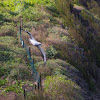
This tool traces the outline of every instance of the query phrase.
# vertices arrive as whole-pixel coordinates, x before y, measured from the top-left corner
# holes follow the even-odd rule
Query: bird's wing
[[[36,45],[34,45],[38,47],[37,48],[41,51],[44,61],[44,65],[46,62],[46,54],[42,48],[41,49],[40,45]],[[33,37],[31,33],[25,30],[24,31],[30,35],[31,39],[29,40],[32,42],[31,40],[35,40],[36,41],[34,37]]]
[[[38,45],[38,47],[37,45],[38,49],[41,51],[44,61],[44,65],[46,62],[46,54],[42,48]]]
[[[35,39],[30,32],[29,32],[25,30],[24,31],[30,35],[31,39],[35,40]]]

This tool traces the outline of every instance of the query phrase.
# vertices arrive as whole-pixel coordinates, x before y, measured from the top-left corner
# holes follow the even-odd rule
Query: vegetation
[[[68,100],[80,100],[89,99],[85,96],[89,96],[88,91],[92,94],[92,92],[90,91],[97,92],[98,86],[98,81],[100,77],[99,75],[100,57],[100,17],[100,4],[99,0],[88,0],[90,1],[84,0],[1,0],[0,3],[0,95],[5,94],[8,92],[12,91],[20,95],[23,91],[23,87],[28,88],[26,94],[26,100],[61,100],[59,99]],[[31,48],[31,57],[34,58],[34,65],[38,72],[42,77],[42,86],[43,91],[39,91],[30,89],[30,85],[33,88],[35,84],[30,67],[30,63],[27,55],[24,48],[23,49],[21,45],[19,32],[20,20],[23,17],[23,28],[28,31],[32,33],[36,40],[40,41],[43,44],[42,47],[45,51],[47,56],[47,61],[45,65],[42,60],[41,54],[37,48],[32,46],[29,42],[29,34],[22,32],[22,37],[26,45]]]
[[[57,100],[61,99],[68,100],[66,99],[72,100],[70,99],[74,100],[72,99],[78,100],[78,99],[82,100],[82,99],[79,93],[77,93],[79,88],[76,84],[69,80],[65,80],[65,77],[63,76],[50,76],[46,77],[46,79],[44,85],[44,91],[53,99],[57,99]]]

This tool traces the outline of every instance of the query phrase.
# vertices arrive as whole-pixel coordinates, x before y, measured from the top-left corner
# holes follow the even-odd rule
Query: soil
[[[5,95],[0,95],[0,100],[15,100],[16,94],[12,92],[9,93],[4,96]]]

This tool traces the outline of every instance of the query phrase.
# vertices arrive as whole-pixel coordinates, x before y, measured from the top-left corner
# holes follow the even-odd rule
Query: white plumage
[[[24,30],[25,32],[29,34],[31,38],[29,38],[29,42],[30,41],[32,45],[36,46],[40,51],[42,54],[44,61],[44,65],[46,62],[46,54],[42,48],[39,46],[42,45],[41,43],[35,40],[35,39],[30,32]]]
[[[35,46],[42,45],[42,44],[34,39],[30,39],[29,37],[29,40],[31,43],[32,44]]]
[[[34,38],[33,36],[31,40],[29,37],[29,41],[30,41],[32,45],[36,46],[41,52],[43,56],[44,60],[44,65],[46,62],[46,54],[42,48],[39,46],[42,45],[42,44],[34,39]]]

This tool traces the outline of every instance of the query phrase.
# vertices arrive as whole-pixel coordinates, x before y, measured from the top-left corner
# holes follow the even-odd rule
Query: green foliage
[[[36,63],[35,65],[39,73],[42,73],[40,74],[44,77],[51,75],[66,75],[66,69],[62,67],[64,64],[67,65],[64,61],[63,64],[60,64],[61,61],[62,63],[62,60],[48,60],[46,63],[45,67],[43,63],[43,62]],[[59,62],[60,63],[58,63],[58,62]]]
[[[5,37],[0,37],[0,44],[3,44],[3,46],[8,45],[9,46],[10,45],[14,45],[16,43],[16,39],[14,37],[10,36],[3,36]],[[6,49],[7,49],[7,48],[6,47]],[[12,48],[11,47],[11,49],[12,49]]]
[[[0,66],[0,77],[5,75],[6,71],[6,69],[4,67]]]
[[[10,54],[11,53],[4,51],[0,51],[0,61],[5,61],[5,62],[11,59],[13,59],[12,55],[11,57]]]
[[[5,89],[5,92],[9,92],[12,91],[16,93],[23,93],[23,89],[21,87],[14,85],[12,86],[10,86]]]
[[[79,0],[73,0],[73,4],[75,4],[80,5]]]
[[[24,10],[26,11],[22,12],[21,13],[24,19],[25,19],[32,21],[37,20],[40,14],[40,13],[35,10],[37,9],[34,9],[31,7],[28,8]],[[36,16],[37,16],[37,17],[36,18]]]
[[[60,16],[59,15],[59,13],[56,7],[55,8],[55,4],[49,6],[47,6],[47,9],[52,12],[52,15],[56,17]]]
[[[16,31],[15,27],[14,27],[10,25],[4,25],[6,26],[2,26],[0,29],[0,35],[5,36],[16,36],[17,34],[16,35]]]
[[[99,11],[100,7],[96,1],[94,0],[89,1],[91,2],[87,2],[88,7],[89,11],[93,13],[96,17],[100,18],[100,9]]]
[[[47,76],[54,75],[64,75],[74,80],[76,76],[77,77],[78,76],[73,73],[78,71],[76,70],[77,69],[68,63],[62,60],[58,59],[54,60],[56,59],[51,59],[53,60],[48,60],[45,65],[45,67],[43,62],[39,62],[35,64],[35,66],[37,69],[40,74],[41,72],[42,77],[46,78],[45,77]],[[75,77],[72,77],[73,76]]]
[[[6,79],[2,80],[0,78],[0,86],[6,85],[7,81]]]
[[[100,35],[99,37],[100,27],[99,29],[100,25],[99,22],[100,24],[100,19],[94,15],[88,10],[85,10],[81,12],[82,17],[86,20],[84,21],[87,21],[89,24],[90,29],[86,29],[88,28],[86,27],[83,28],[82,26],[80,33],[81,31],[83,38],[84,36],[84,40],[87,42],[88,46],[89,50],[90,48],[91,54],[92,57],[89,58],[97,60],[98,63],[99,59],[98,57],[100,56],[99,53],[100,49],[99,49],[99,45]],[[99,65],[99,63],[96,64]],[[97,47],[98,49],[96,49]],[[95,35],[96,34],[98,35]]]
[[[44,83],[44,92],[49,95],[52,99],[57,100],[61,99],[68,100],[79,100],[77,99],[82,100],[83,100],[83,99],[79,93],[78,91],[81,89],[73,82],[69,80],[66,80],[64,76],[60,76],[56,75],[58,76],[50,76],[46,77],[46,79]]]
[[[89,79],[89,87],[91,91],[96,92],[96,88],[94,80],[90,74]]]
[[[46,53],[48,58],[52,58],[56,57],[57,53],[56,49],[52,46],[51,46],[46,49]]]
[[[18,67],[20,68],[14,68],[11,70],[9,76],[8,74],[9,79],[14,80],[18,80],[19,79],[24,80],[30,78],[32,78],[30,73],[24,66],[20,66],[23,68]]]
[[[16,84],[5,87],[5,89],[2,89],[4,90],[0,93],[3,94],[7,93],[11,91],[12,91],[16,93],[23,93],[22,84],[22,82],[16,81]]]
[[[2,13],[0,13],[0,25],[4,23],[4,17]]]
[[[73,8],[72,2],[69,0],[55,0],[55,4],[57,9],[61,15],[64,21],[64,24],[68,26],[69,27],[74,27],[74,15],[71,13]],[[66,12],[65,13],[65,11],[66,11]]]
[[[98,77],[97,76],[97,66],[88,63],[96,60],[96,63],[100,61],[100,55],[99,42],[100,38],[96,38],[100,35],[100,30],[99,26],[100,22],[99,15],[100,17],[99,8],[100,8],[96,2],[97,1],[91,0],[90,2],[79,0],[2,0],[0,3],[0,36],[6,36],[4,37],[0,37],[0,77],[4,76],[11,80],[20,79],[30,79],[31,75],[29,67],[25,67],[30,65],[26,57],[26,53],[25,53],[24,49],[18,47],[19,45],[19,41],[15,38],[20,36],[16,34],[18,30],[17,27],[19,27],[20,23],[18,22],[21,17],[23,17],[24,21],[24,28],[32,32],[32,34],[35,32],[31,31],[32,27],[36,27],[35,28],[38,34],[34,34],[38,38],[45,34],[49,35],[49,33],[55,33],[51,36],[55,35],[59,37],[60,42],[58,41],[53,45],[46,49],[47,57],[53,60],[48,60],[45,66],[44,67],[43,62],[40,62],[35,64],[37,68],[39,73],[41,73],[43,77],[49,76],[52,75],[60,75],[58,76],[51,77],[46,79],[46,84],[47,86],[45,91],[48,95],[49,88],[50,90],[50,96],[54,99],[56,99],[55,96],[57,93],[57,98],[62,99],[64,99],[62,97],[73,100],[74,96],[77,92],[75,93],[73,88],[74,88],[73,82],[67,80],[63,78],[63,77],[68,76],[68,78],[73,79],[71,76],[72,75],[76,77],[73,73],[69,74],[69,72],[65,70],[68,69],[74,69],[70,64],[74,65],[83,75],[89,84],[91,90],[95,90],[94,78]],[[59,30],[52,29],[53,24],[58,24],[57,20],[56,20],[59,16],[63,18],[63,23],[64,25],[69,27],[69,34],[73,41],[73,43],[71,43],[72,41],[67,36],[63,35],[59,32]],[[74,12],[73,7],[74,4],[80,5],[78,1],[86,2],[87,4],[88,10],[84,9],[84,12],[79,9],[79,12]],[[4,91],[8,92],[11,91],[17,92],[17,93],[21,91],[21,86],[17,85],[14,85],[7,87]],[[30,98],[28,95],[28,100],[37,99],[35,100],[43,99],[41,100],[46,99],[43,94],[38,95],[40,96],[34,95],[33,94]],[[83,57],[86,57],[86,61],[81,56],[81,52],[77,50],[76,46],[79,46],[86,49],[84,54],[87,54]],[[59,58],[69,62],[70,63],[67,63],[63,61],[58,59],[54,60],[53,58]],[[47,28],[51,29],[47,32],[45,31],[41,36],[40,31],[47,30],[49,30]],[[6,84],[5,80],[1,81],[1,85]],[[89,26],[85,26],[84,24],[87,20]],[[42,29],[38,28],[39,24],[44,27]],[[87,50],[89,50],[91,54],[88,54]],[[62,23],[60,20],[59,22],[60,26]],[[60,77],[61,75],[66,75],[61,78]],[[82,46],[86,43],[85,47]],[[74,44],[74,39],[75,41],[76,44]],[[58,27],[59,29],[62,27]],[[77,98],[77,96],[74,97]],[[79,42],[82,41],[81,43]],[[58,80],[57,82],[55,81]],[[57,83],[56,85],[54,84]],[[59,94],[61,93],[62,95]]]
[[[93,21],[92,16],[87,14],[83,9],[81,13],[83,17],[87,20]]]
[[[62,35],[61,38],[61,40],[67,42],[71,42],[71,40],[68,36]]]
[[[25,1],[21,0],[22,1],[18,0],[4,0],[6,1],[1,1],[1,4],[5,5],[0,7],[2,13],[0,13],[0,19],[1,17],[0,22],[1,23],[3,23],[3,21],[10,21],[14,20],[15,15],[17,19],[17,17],[20,18],[18,17],[23,17],[24,19],[29,21],[30,20],[31,21],[36,20],[36,21],[41,19],[42,16],[43,18],[43,12],[37,10],[39,10],[38,4],[39,6],[40,4],[43,5],[48,5],[48,6],[52,4],[54,2],[52,0],[48,1],[50,0],[41,0],[43,1],[37,0],[23,0]],[[7,8],[7,13],[6,11]],[[2,17],[5,16],[4,18]]]
[[[56,22],[56,18],[55,20],[54,17],[50,16],[47,17],[49,18],[51,22]]]

